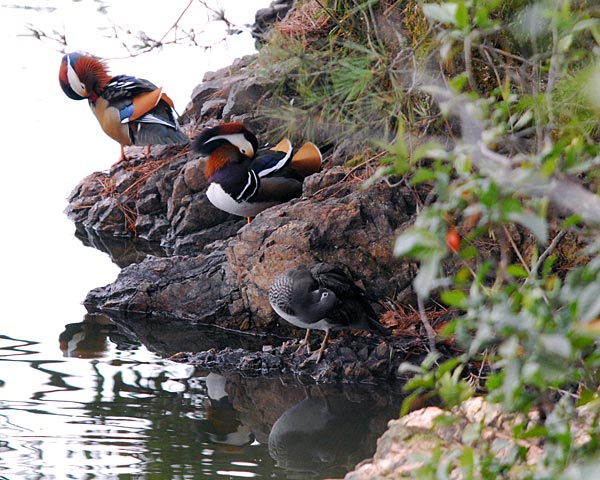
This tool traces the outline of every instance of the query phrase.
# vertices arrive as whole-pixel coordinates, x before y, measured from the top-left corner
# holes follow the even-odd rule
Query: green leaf
[[[448,372],[451,372],[456,369],[462,362],[459,356],[456,358],[452,358],[441,363],[437,370],[438,375],[442,375]]]
[[[460,460],[461,472],[466,480],[470,479],[475,478],[474,474],[475,468],[475,456],[474,449],[468,446],[464,446],[460,455]]]
[[[541,425],[535,425],[527,429],[518,429],[520,430],[515,429],[514,434],[516,438],[523,439],[536,438],[540,437],[544,437],[548,434],[548,430],[545,426]]]
[[[443,301],[446,305],[459,308],[463,307],[465,302],[469,297],[462,291],[458,290],[447,290],[441,292],[441,297]]]
[[[570,341],[564,335],[560,334],[542,334],[539,338],[540,342],[543,346],[545,350],[564,359],[568,359],[571,356],[572,350]]]
[[[490,374],[487,378],[486,383],[486,388],[490,391],[497,390],[495,389],[500,389],[502,385],[504,377],[503,373],[498,373],[494,374]]]
[[[577,300],[577,312],[580,322],[585,324],[597,318],[600,314],[600,282],[594,282],[589,284],[581,291]]]
[[[585,388],[584,388],[579,391],[579,398],[577,402],[577,407],[582,406],[587,404],[595,400],[595,392],[596,391]]]
[[[519,265],[512,264],[507,267],[507,273],[513,277],[526,278],[530,275],[529,274],[525,269],[523,266]]]
[[[543,161],[541,171],[543,175],[548,177],[555,173],[558,163],[558,158],[553,156],[548,158]]]
[[[493,183],[489,183],[488,188],[482,193],[481,197],[481,201],[485,206],[489,208],[494,206],[497,204],[499,197],[499,190],[497,184]]]
[[[433,384],[433,377],[428,376],[426,377],[420,376],[416,376],[407,381],[404,386],[404,389],[408,391],[419,389],[428,389],[432,388]]]
[[[455,406],[470,398],[473,394],[473,388],[465,381],[456,377],[449,372],[447,372],[439,379],[439,387],[438,387],[440,396],[447,406]]]
[[[577,224],[582,222],[582,218],[580,214],[576,214],[569,217],[567,217],[562,223],[562,228],[568,228],[577,225]]]
[[[567,52],[570,48],[573,41],[573,34],[569,34],[559,39],[558,46],[557,48],[558,52],[563,53]]]
[[[415,185],[423,183],[432,182],[436,177],[436,173],[429,169],[421,168],[415,172],[410,181],[410,185]]]
[[[419,391],[415,391],[409,395],[403,400],[402,405],[400,411],[400,416],[404,416],[409,412],[414,409],[414,405],[418,405],[420,401],[418,401],[422,394],[423,393]]]
[[[454,319],[445,324],[439,333],[440,337],[440,338],[444,339],[449,338],[455,334],[458,321],[458,319]]]
[[[462,30],[466,30],[469,25],[469,12],[468,8],[464,2],[459,2],[456,9],[455,16],[455,24]]]
[[[501,205],[503,214],[509,215],[514,212],[519,213],[523,211],[522,203],[518,199],[510,197],[503,200]]]
[[[461,93],[466,85],[468,84],[468,77],[467,73],[462,73],[455,76],[449,80],[449,84],[457,93]]]
[[[522,129],[523,128],[530,123],[530,122],[534,117],[534,115],[533,110],[529,109],[522,113],[519,117],[514,119],[511,117],[511,124],[513,120],[514,120],[513,129],[518,130]]]
[[[588,19],[582,20],[576,23],[574,27],[573,28],[573,32],[577,32],[591,29],[600,27],[600,19],[596,18],[590,18]]]
[[[441,246],[436,236],[432,233],[426,230],[414,228],[401,234],[394,243],[393,255],[398,256],[409,256],[426,259],[435,251],[443,251],[444,247]]]
[[[443,257],[441,254],[432,252],[426,260],[422,260],[418,273],[413,282],[413,286],[417,294],[423,298],[427,298],[433,290],[446,285],[451,281],[448,278],[440,276],[440,268],[441,260]]]

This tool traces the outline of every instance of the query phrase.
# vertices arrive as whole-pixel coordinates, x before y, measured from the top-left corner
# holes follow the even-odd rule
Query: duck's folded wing
[[[273,147],[259,150],[249,165],[249,168],[255,172],[262,178],[275,173],[279,171],[289,163],[292,152],[292,144],[288,139],[284,139]]]
[[[260,187],[257,193],[251,200],[255,202],[271,202],[281,203],[299,197],[302,193],[302,182],[292,178],[284,177],[268,177],[260,179]]]

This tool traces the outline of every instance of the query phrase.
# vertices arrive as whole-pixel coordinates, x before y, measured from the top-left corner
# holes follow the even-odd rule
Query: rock
[[[395,297],[398,290],[402,291],[409,288],[414,272],[413,265],[393,258],[390,245],[401,229],[406,227],[415,207],[413,194],[406,190],[389,188],[384,182],[365,191],[358,188],[358,184],[334,185],[321,192],[319,196],[295,200],[267,210],[258,215],[251,224],[241,229],[236,238],[231,240],[226,251],[229,262],[248,301],[248,309],[256,325],[264,324],[269,319],[271,308],[267,299],[267,291],[275,276],[290,268],[319,261],[340,265],[347,269],[353,276],[354,280],[362,283],[374,298]]]
[[[259,49],[271,28],[272,28],[273,24],[284,19],[295,3],[293,0],[274,0],[268,7],[260,9],[256,12],[254,24],[251,31],[253,37],[257,40],[256,44]]]
[[[372,460],[363,462],[345,476],[345,480],[382,480],[404,478],[413,478],[415,470],[423,465],[422,458],[431,458],[432,452],[440,447],[442,458],[450,458],[459,448],[466,446],[476,449],[492,448],[498,460],[515,461],[512,456],[516,448],[524,448],[527,453],[523,466],[524,470],[531,469],[542,459],[542,446],[534,441],[520,440],[518,446],[513,437],[513,429],[519,417],[502,414],[499,406],[488,403],[479,396],[466,401],[449,412],[436,407],[429,407],[412,412],[397,420],[390,421],[387,430],[378,441],[377,449]],[[437,422],[436,419],[443,415],[453,415],[453,421]],[[460,478],[459,469],[455,467],[448,478]]]
[[[254,337],[256,342],[253,352],[246,343],[245,349],[233,349],[229,347],[220,350],[179,352],[178,359],[201,368],[211,369],[226,373],[242,372],[248,376],[259,376],[271,374],[292,374],[325,384],[343,382],[374,384],[381,382],[401,379],[398,367],[408,358],[400,353],[410,348],[417,355],[424,357],[426,353],[426,342],[404,338],[394,338],[386,339],[390,353],[388,359],[380,359],[385,368],[373,369],[368,363],[357,358],[355,352],[363,348],[369,352],[373,352],[373,344],[382,341],[374,336],[339,335],[330,341],[320,362],[316,363],[314,354],[308,354],[303,351],[296,353],[296,345],[285,344],[287,348],[279,348],[283,338],[275,336],[282,333],[272,328],[269,333]],[[271,341],[276,344],[267,344]],[[116,320],[120,323],[124,320]]]
[[[249,77],[232,85],[231,89],[228,96],[227,101],[223,108],[222,114],[223,118],[231,118],[237,115],[241,115],[250,112],[255,111],[257,107],[261,104],[263,98],[268,90],[268,86],[273,80],[268,81],[263,79],[258,79],[253,77]]]
[[[119,169],[113,174],[95,173],[85,178],[71,193],[66,213],[81,228],[99,232],[109,232],[117,236],[127,236],[145,240],[161,242],[165,251],[177,252],[177,245],[184,243],[186,235],[193,235],[193,250],[191,239],[187,241],[188,247],[186,251],[191,254],[199,254],[207,243],[230,236],[233,230],[228,226],[233,223],[238,227],[244,224],[239,218],[228,214],[214,207],[206,198],[205,191],[207,184],[203,174],[205,160],[196,157],[184,149],[178,158],[169,157],[149,160],[132,166],[126,172]]]
[[[360,282],[374,298],[397,298],[397,293],[409,289],[414,272],[414,265],[393,258],[390,245],[395,236],[407,226],[415,207],[413,190],[389,187],[383,182],[369,189],[363,191],[355,184],[329,186],[313,197],[300,199],[268,209],[257,216],[252,223],[241,228],[236,235],[225,239],[223,244],[209,251],[213,266],[217,256],[226,275],[215,277],[191,276],[186,271],[186,277],[198,300],[188,303],[182,301],[179,290],[171,290],[172,296],[163,291],[141,310],[136,298],[147,293],[131,290],[131,277],[144,272],[136,266],[123,271],[115,283],[103,291],[98,289],[85,303],[92,308],[106,308],[114,303],[113,295],[117,295],[127,304],[126,310],[171,314],[176,311],[205,322],[207,313],[212,312],[214,301],[222,302],[235,292],[243,300],[243,316],[235,318],[223,311],[219,321],[239,326],[246,318],[259,327],[273,323],[272,311],[267,299],[267,291],[272,281],[279,273],[303,263],[322,261],[340,265],[347,269],[356,281]],[[215,210],[201,193],[191,194],[185,183],[185,176],[182,172],[175,180],[169,201],[166,219],[173,238],[180,238],[193,233],[195,240],[206,245],[219,235],[209,235],[211,227],[221,226],[222,214]],[[176,276],[181,269],[176,262],[165,262],[161,259],[144,259],[144,269],[154,269],[154,263],[158,262],[163,273],[163,284],[180,281]],[[222,298],[202,298],[208,280],[222,292]],[[233,281],[225,285],[217,285],[223,277]],[[199,262],[208,256],[202,254],[192,261]],[[155,295],[162,288],[158,285],[152,288]],[[139,285],[146,286],[146,279],[139,278]],[[201,238],[198,232],[204,232],[208,237]],[[190,260],[179,257],[179,263]]]

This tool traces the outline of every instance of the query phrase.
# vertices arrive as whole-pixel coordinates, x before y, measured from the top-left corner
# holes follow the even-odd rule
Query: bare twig
[[[564,237],[567,233],[567,229],[562,229],[564,230],[559,231],[557,235],[553,239],[549,246],[546,249],[540,256],[533,269],[536,273],[548,257],[556,248],[560,242]]]
[[[422,297],[419,294],[418,299],[418,306],[420,318],[425,328],[428,338],[430,352],[436,352],[435,332],[430,323],[427,317],[427,315]]]

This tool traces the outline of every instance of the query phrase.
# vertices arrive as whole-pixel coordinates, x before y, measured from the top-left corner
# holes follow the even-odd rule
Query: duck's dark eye
[[[321,296],[321,300],[322,300],[328,297],[329,293],[327,292],[322,292]]]

